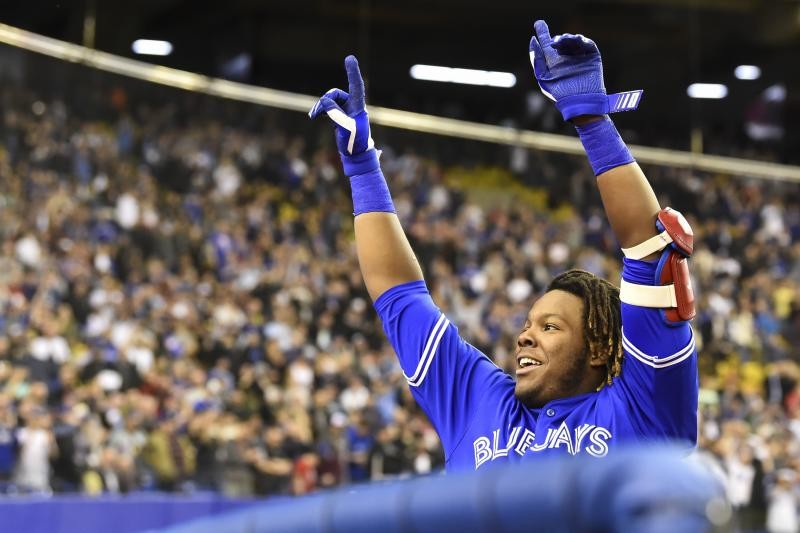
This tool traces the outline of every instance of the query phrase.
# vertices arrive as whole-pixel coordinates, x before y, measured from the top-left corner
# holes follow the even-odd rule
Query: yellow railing
[[[316,97],[243,84],[134,60],[50,38],[0,23],[0,42],[34,52],[96,68],[101,70],[186,90],[195,91],[226,98],[289,110],[306,112],[316,102]],[[487,142],[572,154],[582,154],[583,150],[578,140],[572,137],[484,124],[379,107],[370,106],[371,123],[383,126]],[[734,175],[800,182],[800,167],[735,158],[697,154],[681,151],[631,145],[631,149],[638,162],[688,168]]]

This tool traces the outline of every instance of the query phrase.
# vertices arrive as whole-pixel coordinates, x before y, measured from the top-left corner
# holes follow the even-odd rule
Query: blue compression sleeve
[[[609,117],[605,116],[600,120],[583,125],[575,126],[587,154],[591,166],[596,176],[619,166],[634,162],[633,157]]]
[[[374,148],[363,153],[353,156],[341,155],[345,173],[350,179],[352,197],[354,206],[354,215],[370,212],[385,212],[396,213],[388,186],[382,173],[378,160],[378,153]]]

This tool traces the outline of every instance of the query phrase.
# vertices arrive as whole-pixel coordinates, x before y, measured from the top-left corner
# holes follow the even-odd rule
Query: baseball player
[[[435,426],[443,444],[448,470],[475,469],[500,461],[514,461],[545,454],[586,454],[601,458],[623,443],[672,440],[690,447],[695,445],[698,384],[695,343],[689,321],[696,313],[687,264],[693,245],[693,232],[682,215],[673,209],[660,207],[653,190],[607,114],[636,109],[643,91],[607,94],[604,86],[601,56],[595,42],[581,35],[564,34],[551,37],[545,21],[537,21],[528,52],[541,90],[577,130],[597,180],[605,211],[625,255],[620,289],[590,273],[573,269],[557,276],[531,308],[516,343],[516,379],[503,372],[484,354],[461,338],[457,330],[431,299],[420,268],[398,220],[370,133],[363,83],[355,56],[344,59],[350,92],[331,88],[308,113],[312,119],[325,113],[335,124],[337,146],[352,189],[357,251],[363,278],[415,398]]]

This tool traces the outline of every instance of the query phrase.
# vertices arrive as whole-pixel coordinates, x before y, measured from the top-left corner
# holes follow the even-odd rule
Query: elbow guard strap
[[[664,208],[659,212],[656,226],[660,234],[632,248],[623,249],[624,254],[630,259],[640,259],[658,251],[664,250],[656,270],[654,286],[635,284],[621,280],[620,299],[626,303],[643,307],[660,308],[666,323],[677,323],[692,319],[696,313],[694,296],[688,266],[688,260],[693,250],[693,231],[681,213],[670,208]]]

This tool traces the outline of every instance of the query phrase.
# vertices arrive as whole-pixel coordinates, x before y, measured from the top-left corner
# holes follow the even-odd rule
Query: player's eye
[[[543,328],[543,331],[558,330],[558,328],[555,324],[551,323],[546,323]]]
[[[525,322],[521,330],[521,333],[524,333],[528,328],[529,330],[530,324],[531,326],[530,322]]]

